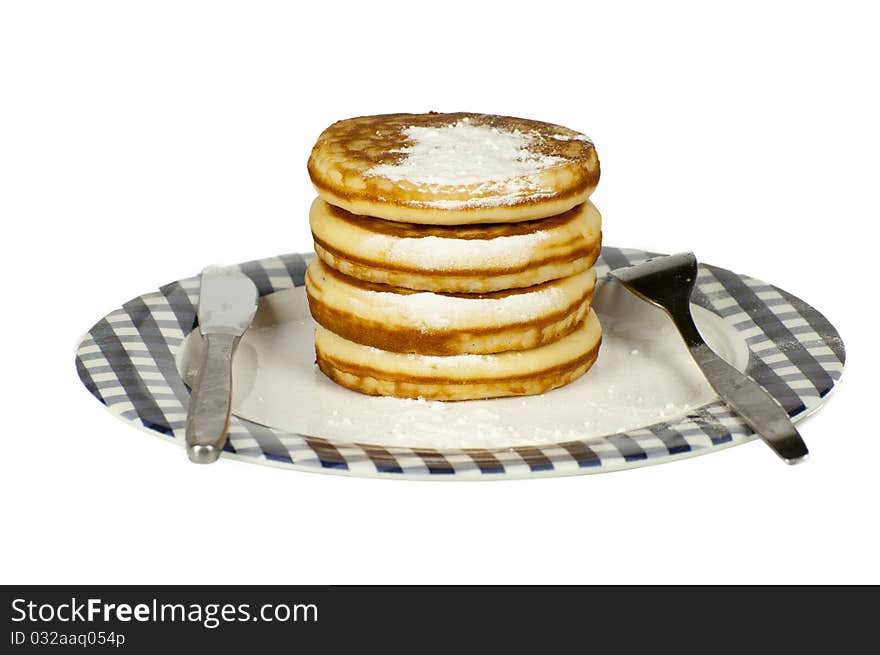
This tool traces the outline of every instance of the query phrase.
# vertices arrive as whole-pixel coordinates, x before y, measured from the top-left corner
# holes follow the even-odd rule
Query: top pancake
[[[584,135],[564,127],[526,119],[470,113],[393,114],[346,119],[333,124],[319,136],[308,162],[309,174],[321,198],[352,213],[408,223],[447,225],[523,221],[558,215],[585,201],[595,188],[599,178],[599,163],[593,143]]]

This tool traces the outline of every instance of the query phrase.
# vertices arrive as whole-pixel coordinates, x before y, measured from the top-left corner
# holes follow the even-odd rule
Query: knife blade
[[[211,463],[217,460],[225,445],[231,408],[232,382],[232,360],[239,341],[253,320],[257,307],[258,292],[253,282],[236,267],[212,267],[203,270],[200,277],[200,290],[198,310],[199,329],[203,342],[200,366],[192,387],[188,406],[186,428],[186,446],[189,459],[196,463]]]

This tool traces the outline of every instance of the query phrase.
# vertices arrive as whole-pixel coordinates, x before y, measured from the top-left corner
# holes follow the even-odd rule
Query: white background
[[[440,3],[6,2],[0,11],[0,214],[3,226],[2,409],[0,583],[301,583],[880,582],[876,302],[878,195],[877,21],[856,3],[692,3],[506,3],[494,6],[473,1]],[[182,450],[123,425],[90,396],[76,378],[73,352],[78,339],[96,320],[128,299],[214,263],[233,263],[311,247],[306,212],[313,195],[304,164],[320,130],[339,118],[363,114],[428,110],[503,113],[562,123],[594,137],[604,170],[594,199],[604,216],[605,243],[665,252],[693,249],[702,260],[768,280],[820,308],[842,333],[849,356],[843,382],[830,404],[801,427],[813,458],[803,466],[787,467],[759,442],[664,466],[603,475],[526,481],[441,483],[348,479],[226,462],[200,467],[189,464]]]

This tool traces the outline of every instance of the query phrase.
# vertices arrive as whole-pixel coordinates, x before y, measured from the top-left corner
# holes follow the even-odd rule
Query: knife
[[[197,376],[191,388],[186,425],[186,446],[189,459],[196,463],[212,463],[218,459],[226,441],[231,405],[232,379],[232,358],[242,336],[253,320],[257,306],[258,292],[253,282],[236,267],[208,267],[201,272],[198,312],[199,330],[204,342]]]

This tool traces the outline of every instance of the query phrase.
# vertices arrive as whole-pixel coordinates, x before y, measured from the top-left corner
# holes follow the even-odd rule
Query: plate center
[[[608,435],[674,419],[716,398],[685,348],[672,323],[662,311],[638,299],[614,282],[600,282],[593,302],[605,333],[597,362],[582,378],[564,387],[536,396],[453,402],[428,401],[366,396],[339,386],[322,374],[314,364],[313,324],[303,287],[291,288],[262,297],[254,324],[241,341],[233,366],[233,414],[273,428],[345,442],[444,449],[505,447],[543,444]],[[710,311],[692,305],[695,321],[708,344],[730,363],[743,371],[748,361],[748,347],[732,327]],[[178,368],[188,383],[197,373],[201,343],[197,330],[189,335],[178,356]]]

